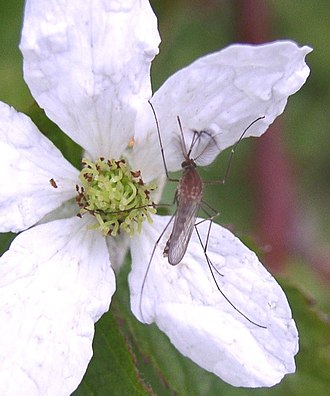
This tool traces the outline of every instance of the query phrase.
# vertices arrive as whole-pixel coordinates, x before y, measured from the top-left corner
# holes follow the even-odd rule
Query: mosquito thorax
[[[94,162],[83,158],[83,168],[79,176],[81,185],[76,187],[78,195],[77,194],[76,201],[80,209],[78,214],[79,218],[88,213],[96,218],[97,221],[94,228],[100,230],[103,235],[108,235],[115,236],[123,230],[132,236],[141,231],[142,223],[146,220],[152,223],[151,214],[156,213],[155,204],[151,201],[150,194],[157,187],[153,184],[145,184],[142,179],[140,171],[132,171],[128,164],[124,159],[116,160],[107,160],[100,158]]]

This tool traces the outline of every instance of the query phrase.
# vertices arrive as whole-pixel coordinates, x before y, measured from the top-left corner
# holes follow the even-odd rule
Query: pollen
[[[157,187],[153,184],[145,184],[142,179],[140,171],[132,171],[128,164],[124,159],[116,160],[106,160],[100,157],[95,163],[86,159],[82,161],[84,166],[79,177],[81,184],[76,186],[77,192],[76,201],[80,209],[78,214],[79,218],[88,213],[96,218],[96,223],[93,228],[100,230],[103,235],[108,235],[115,236],[123,230],[131,236],[141,231],[142,223],[146,220],[151,223],[152,221],[151,215],[156,213],[156,205],[151,201],[150,194]]]
[[[128,148],[133,148],[133,147],[135,143],[134,137],[132,136],[129,141],[128,146]]]

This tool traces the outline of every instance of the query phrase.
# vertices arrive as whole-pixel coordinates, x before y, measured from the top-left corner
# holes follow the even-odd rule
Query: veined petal
[[[189,66],[177,72],[166,81],[154,95],[151,101],[155,108],[161,131],[167,164],[169,170],[178,170],[182,161],[182,151],[180,146],[177,116],[180,117],[186,139],[186,146],[190,144],[193,130],[200,131],[204,130],[214,137],[216,143],[215,148],[206,151],[199,161],[199,165],[206,165],[212,162],[218,153],[235,143],[249,124],[261,116],[266,117],[257,122],[246,132],[245,137],[262,135],[277,116],[283,112],[289,96],[295,93],[305,82],[309,74],[309,70],[304,58],[312,49],[306,46],[299,48],[295,43],[288,41],[281,41],[262,45],[232,45],[219,52],[200,58]],[[155,129],[155,121],[151,117],[149,134],[153,134],[156,143],[157,135]],[[161,160],[159,155],[159,164]]]
[[[0,182],[0,232],[12,231],[17,232],[27,228],[34,224],[47,214],[75,195],[75,184],[78,179],[78,171],[65,159],[57,148],[43,135],[26,115],[19,113],[4,103],[0,103],[0,149],[1,153],[0,160],[1,175]]]
[[[0,258],[0,367],[0,395],[69,395],[80,383],[92,354],[92,341],[94,333],[94,323],[108,308],[115,289],[115,279],[110,264],[105,240],[98,232],[86,230],[86,220],[75,217],[37,226],[19,235],[12,244],[10,250]]]
[[[133,131],[137,108],[141,99],[147,99],[151,96],[150,77],[150,63],[158,51],[159,38],[156,18],[147,0],[136,1],[100,0],[27,0],[26,5],[21,47],[24,58],[24,76],[32,93],[41,107],[45,109],[47,115],[66,133],[86,150],[94,159],[102,155],[108,158],[118,158],[128,143]]]
[[[146,225],[140,238],[135,238],[132,242],[132,271],[129,278],[131,291],[131,307],[134,314],[140,321],[148,323],[155,322],[167,335],[180,352],[191,359],[205,369],[212,372],[227,382],[235,386],[256,387],[271,386],[279,382],[285,374],[295,372],[294,356],[298,350],[298,335],[285,294],[275,280],[260,263],[255,255],[231,233],[219,225],[213,224],[209,238],[207,253],[214,267],[213,272],[221,292],[218,289],[208,266],[198,236],[194,233],[182,262],[176,266],[171,266],[162,255],[168,232],[155,252],[149,271],[146,277],[147,266],[154,244],[169,219],[156,216],[153,225]],[[201,237],[205,244],[209,226],[208,220],[198,226]],[[232,302],[227,301],[224,295]],[[141,295],[143,281],[144,287]]]

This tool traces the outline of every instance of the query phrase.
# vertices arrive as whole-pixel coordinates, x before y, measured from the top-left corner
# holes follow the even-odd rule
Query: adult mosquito
[[[218,285],[215,274],[222,275],[213,264],[207,254],[207,246],[213,220],[219,213],[203,200],[204,185],[209,184],[225,184],[227,177],[229,173],[232,160],[236,148],[250,127],[265,117],[263,116],[257,118],[248,125],[232,148],[225,173],[224,179],[204,182],[198,173],[196,161],[204,155],[207,151],[215,148],[220,151],[217,146],[215,136],[205,130],[197,131],[193,131],[192,137],[188,150],[185,140],[182,124],[179,115],[177,118],[180,134],[180,142],[183,158],[181,165],[182,169],[182,175],[180,179],[174,179],[170,177],[166,163],[163,145],[158,121],[155,110],[151,102],[149,102],[155,119],[162,158],[167,179],[178,183],[175,195],[176,210],[155,244],[147,267],[147,271],[142,286],[140,304],[140,312],[142,313],[141,306],[142,296],[145,283],[150,266],[157,247],[164,234],[174,219],[172,231],[166,243],[163,253],[164,257],[167,257],[169,264],[174,266],[179,264],[182,260],[187,250],[194,228],[196,232],[213,279],[218,290],[229,304],[241,315],[251,323],[262,328],[266,327],[254,322],[238,309],[223,292]],[[204,243],[198,230],[198,225],[205,221],[210,221],[206,241]],[[200,209],[205,212],[208,218],[196,223],[197,216]],[[207,137],[207,143],[203,145],[199,153],[196,149],[203,137]],[[192,155],[194,150],[197,154],[193,159]],[[209,211],[213,212],[212,216]]]

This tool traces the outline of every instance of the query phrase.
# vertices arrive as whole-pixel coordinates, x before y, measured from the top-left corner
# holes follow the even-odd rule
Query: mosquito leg
[[[175,216],[175,213],[174,213],[163,230],[155,243],[149,260],[145,274],[143,280],[141,288],[139,305],[139,309],[142,320],[144,321],[143,313],[142,308],[142,303],[144,290],[146,283],[147,276],[149,272],[154,255],[157,247],[159,243],[169,226],[173,220]]]
[[[203,252],[205,257],[212,277],[217,289],[228,303],[242,316],[249,322],[254,325],[261,328],[268,328],[255,322],[248,317],[235,306],[225,294],[221,289],[216,279],[215,272],[221,276],[225,276],[219,272],[215,266],[211,261],[207,253],[207,249],[206,249],[210,233],[211,227],[211,226],[213,222],[212,218],[210,219],[205,219],[196,224],[195,225],[195,229],[199,240],[203,249]],[[208,230],[206,241],[205,245],[204,246],[199,230],[198,232],[198,227],[202,222],[209,220],[210,224]]]
[[[208,185],[209,184],[225,184],[229,175],[233,158],[238,145],[244,137],[244,136],[249,129],[251,127],[257,122],[260,120],[265,118],[265,116],[261,116],[256,119],[249,124],[245,129],[241,135],[238,140],[231,149],[227,165],[224,177],[222,179],[218,180],[209,181],[205,181],[204,184]]]
[[[206,201],[202,200],[201,203],[209,208],[214,214],[212,215],[209,214],[205,208],[204,209],[202,205],[201,205],[200,209],[204,211],[204,213],[205,213],[210,217],[212,217],[212,219],[218,216],[220,213],[214,208],[209,204]]]
[[[205,256],[208,264],[210,266],[217,272],[219,276],[223,276],[213,264],[207,254],[207,250],[211,228],[213,223],[213,219],[219,215],[219,212],[214,209],[213,207],[203,200],[202,200],[200,208],[206,215],[208,217],[205,219],[203,219],[196,223],[195,224],[195,229],[203,250]],[[200,234],[198,230],[198,225],[199,225],[205,222],[205,221],[209,221],[208,231],[206,236],[205,245],[203,242]],[[214,213],[213,214],[212,216],[209,211],[205,208],[205,206]]]
[[[212,262],[207,253],[207,248],[212,225],[213,221],[212,218],[207,218],[209,219],[204,219],[197,223],[195,225],[196,235],[197,233],[198,238],[203,249],[203,252],[209,267],[212,267],[216,273],[220,276],[224,276],[222,275]],[[204,242],[202,240],[200,233],[198,230],[198,225],[199,225],[206,221],[209,221],[209,225],[206,240],[204,245]]]
[[[207,219],[202,220],[195,224],[197,226],[207,220],[209,220],[210,221],[207,236],[205,243],[205,251],[207,251],[207,248],[212,225],[213,221],[213,219],[217,217],[220,213],[205,201],[203,200],[202,200],[200,208],[206,215],[207,217]],[[210,214],[208,210],[206,210],[205,206],[214,213],[213,214],[213,215]]]
[[[202,239],[196,225],[195,226],[196,232],[198,236],[200,242],[203,248],[203,251],[212,277],[217,289],[228,303],[242,316],[249,322],[254,325],[261,328],[265,328],[266,329],[268,327],[259,324],[255,322],[248,317],[235,306],[221,289],[217,281],[215,276],[214,271],[218,274],[222,276],[223,276],[216,268],[209,258],[206,251],[205,247],[203,244]],[[212,223],[212,220],[210,220],[210,223]],[[210,231],[210,226],[209,229]]]

